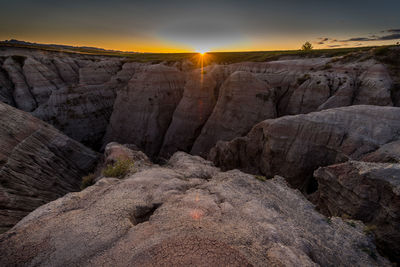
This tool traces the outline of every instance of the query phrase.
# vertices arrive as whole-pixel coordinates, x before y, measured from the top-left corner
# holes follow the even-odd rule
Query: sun
[[[195,51],[200,54],[202,56],[203,56],[208,52],[204,49],[199,49]]]

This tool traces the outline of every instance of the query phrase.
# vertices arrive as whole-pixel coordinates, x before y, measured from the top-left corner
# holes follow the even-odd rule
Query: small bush
[[[369,256],[375,260],[377,260],[377,256],[374,251],[373,251],[369,248],[365,247],[361,247],[361,250],[369,255]]]
[[[103,175],[107,177],[113,177],[120,178],[124,176],[128,173],[130,169],[134,167],[134,161],[129,159],[125,160],[118,159],[117,162],[112,165],[110,164],[105,167],[102,172]]]
[[[349,214],[345,213],[344,212],[341,216],[342,219],[346,219],[347,220],[351,219],[351,216]]]
[[[80,186],[81,190],[82,190],[94,184],[95,175],[92,173],[91,173],[86,176],[85,176],[82,178],[81,187]]]
[[[253,176],[258,180],[263,182],[267,181],[266,177],[264,176],[258,175]]]
[[[347,221],[346,223],[350,226],[354,228],[356,227],[356,226],[355,222],[351,221]]]
[[[377,228],[377,226],[375,225],[367,225],[366,227],[365,225],[364,232],[364,233],[369,235],[373,234],[373,233]]]

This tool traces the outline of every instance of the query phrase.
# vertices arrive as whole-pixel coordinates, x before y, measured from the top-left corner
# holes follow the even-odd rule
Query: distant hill
[[[13,39],[11,39],[9,40],[0,41],[0,44],[4,44],[10,46],[26,46],[38,48],[50,49],[63,50],[67,50],[75,52],[80,52],[97,53],[95,52],[104,53],[114,53],[135,54],[139,52],[134,52],[115,50],[110,50],[101,48],[84,46],[73,46],[67,45],[49,44],[45,44],[29,42]]]

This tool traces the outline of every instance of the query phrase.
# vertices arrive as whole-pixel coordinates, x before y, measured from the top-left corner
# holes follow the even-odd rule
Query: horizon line
[[[193,51],[171,52],[155,52],[157,51],[149,52],[132,51],[126,50],[121,50],[111,49],[93,46],[81,45],[73,45],[62,43],[63,44],[55,43],[40,43],[14,39],[4,40],[0,40],[0,44],[26,46],[35,46],[33,45],[43,46],[43,48],[55,48],[59,47],[81,49],[92,49],[101,51],[106,52],[123,53],[140,54],[199,54],[200,52]],[[250,53],[273,52],[282,52],[297,51],[301,52],[301,49],[285,49],[279,50],[238,50],[222,51],[218,50],[214,51],[213,50],[204,52],[210,54],[215,53]],[[323,48],[313,48],[312,51],[331,50],[339,49],[364,48],[369,48],[389,46],[394,46],[399,44],[394,43],[386,45],[354,46],[337,47]],[[80,51],[75,51],[71,50],[71,52],[78,52]]]

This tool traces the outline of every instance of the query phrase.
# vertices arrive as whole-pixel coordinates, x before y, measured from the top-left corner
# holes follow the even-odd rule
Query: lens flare
[[[207,52],[207,50],[205,49],[197,49],[196,52],[200,54],[202,56],[204,56]]]

